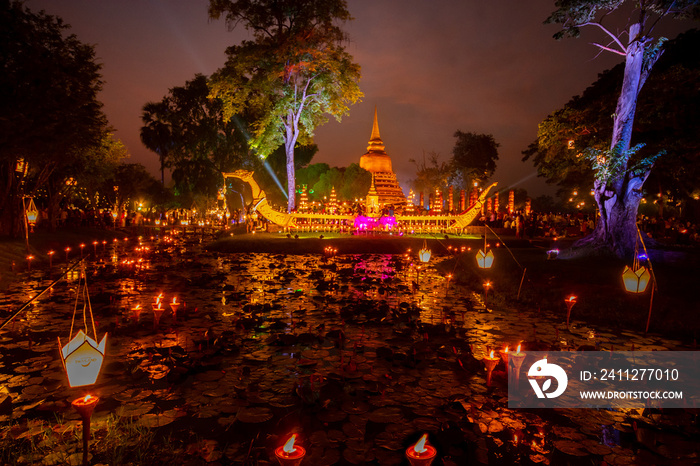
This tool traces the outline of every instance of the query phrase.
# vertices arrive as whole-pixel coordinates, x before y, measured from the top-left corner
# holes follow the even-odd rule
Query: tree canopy
[[[254,39],[227,48],[227,64],[213,75],[210,96],[222,100],[225,120],[245,111],[254,116],[250,144],[260,158],[265,158],[280,145],[284,146],[287,160],[288,210],[295,208],[295,164],[294,151],[297,144],[310,145],[315,128],[327,121],[327,114],[339,120],[362,95],[359,89],[360,68],[342,46],[345,36],[339,24],[351,19],[345,1],[339,0],[210,0],[209,13],[215,20],[223,16],[231,29],[241,24],[253,33]]]
[[[453,149],[453,154],[451,162],[453,174],[459,176],[463,181],[462,185],[472,185],[473,182],[484,183],[492,176],[495,171],[498,158],[498,147],[500,146],[491,134],[480,134],[469,132],[463,132],[458,130],[454,135],[457,140]]]
[[[196,75],[194,79],[186,82],[184,86],[173,87],[160,102],[150,102],[143,106],[141,137],[146,146],[160,155],[163,165],[173,169],[172,175],[177,191],[182,194],[197,193],[212,197],[223,183],[221,173],[241,168],[252,168],[252,159],[247,144],[247,134],[245,120],[237,115],[225,121],[223,117],[223,110],[220,102],[208,98],[209,90],[206,76]]]
[[[633,130],[633,139],[646,144],[639,155],[658,153],[665,149],[666,155],[656,162],[647,181],[645,191],[670,192],[675,199],[694,196],[700,184],[700,142],[697,137],[697,127],[700,122],[700,95],[697,91],[697,84],[700,80],[700,58],[696,52],[700,47],[700,30],[691,30],[668,42],[655,70],[640,93],[637,105],[640,113]],[[606,149],[614,121],[611,116],[615,111],[616,100],[620,91],[624,65],[621,64],[600,74],[598,80],[580,95],[573,98],[562,108],[549,115],[538,127],[538,137],[523,154],[523,160],[532,160],[541,176],[561,186],[567,194],[573,189],[593,185],[594,175],[591,166],[581,154],[588,147]]]
[[[564,256],[596,254],[612,254],[618,257],[629,257],[633,255],[637,239],[637,211],[643,195],[643,187],[654,163],[661,154],[641,154],[644,144],[632,145],[638,98],[654,67],[664,51],[665,37],[655,37],[657,24],[664,18],[700,17],[699,0],[559,0],[555,2],[557,8],[545,22],[561,24],[562,28],[554,37],[578,36],[582,28],[590,26],[603,35],[604,40],[592,43],[602,52],[610,52],[624,57],[624,67],[615,110],[612,114],[612,129],[609,143],[605,149],[588,147],[580,155],[589,162],[594,177],[593,192],[599,214],[595,229],[592,234],[576,242]],[[610,19],[621,15],[623,24],[610,25]]]
[[[101,66],[96,61],[93,47],[80,42],[76,36],[65,34],[69,27],[60,18],[40,12],[35,14],[25,7],[23,2],[2,0],[0,6],[0,131],[0,215],[3,234],[17,234],[22,212],[20,197],[33,194],[37,186],[45,186],[52,176],[66,176],[62,167],[78,166],[93,154],[92,150],[101,146],[108,130],[107,123],[98,94],[102,87]]]
[[[408,160],[416,165],[416,178],[411,181],[413,189],[417,192],[423,192],[427,194],[433,193],[437,189],[443,191],[448,188],[449,182],[454,173],[451,162],[440,161],[440,154],[434,152],[424,153],[421,160],[411,159]]]

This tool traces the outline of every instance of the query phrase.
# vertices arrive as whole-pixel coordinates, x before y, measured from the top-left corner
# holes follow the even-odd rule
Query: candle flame
[[[516,433],[514,436],[514,443],[518,444],[516,443],[518,443],[518,436]]]
[[[568,301],[575,302],[577,297],[574,295],[572,295],[567,298]]]
[[[93,397],[89,394],[88,394],[83,398],[83,402],[89,402]]]
[[[135,308],[133,309],[136,310],[140,309],[141,305],[140,307],[140,304],[137,304]]]
[[[492,359],[494,358],[494,350],[491,350],[490,353],[489,357]]]
[[[283,450],[286,454],[290,454],[296,451],[294,447],[294,442],[297,434],[293,434],[285,444],[283,448]]]
[[[417,453],[424,453],[428,450],[425,448],[425,444],[427,439],[427,434],[423,434],[423,435],[420,439],[414,446],[414,451]]]
[[[515,352],[520,353],[521,349],[521,345],[519,344],[517,347],[517,351]]]
[[[178,298],[174,297],[173,300],[172,304],[173,302],[173,304],[177,304],[176,299]]]
[[[505,353],[508,353],[509,351],[509,346],[506,346],[505,351]]]

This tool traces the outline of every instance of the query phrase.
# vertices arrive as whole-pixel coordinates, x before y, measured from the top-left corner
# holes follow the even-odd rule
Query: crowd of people
[[[581,237],[586,235],[595,229],[595,215],[581,213],[571,214],[530,212],[528,216],[521,209],[511,214],[504,211],[481,216],[474,224],[485,224],[494,229],[503,229],[518,238],[548,238]],[[144,225],[144,223],[153,224],[157,219],[164,224],[178,223],[179,218],[187,218],[187,212],[183,210],[174,210],[166,214],[153,212],[144,216],[140,211],[119,211],[115,219],[112,210],[88,208],[84,210],[73,207],[60,209],[56,223],[60,227],[82,227],[107,228]],[[693,244],[700,243],[700,232],[696,224],[673,217],[663,218],[640,215],[639,228],[650,237],[674,244]],[[233,225],[245,223],[248,231],[263,228],[264,219],[256,213],[245,215],[242,209],[232,211],[230,220]],[[46,210],[40,210],[38,225],[48,225],[48,218]],[[384,215],[394,215],[393,209],[385,209]],[[352,205],[347,211],[352,213]]]
[[[492,228],[503,228],[511,231],[517,238],[542,238],[582,237],[592,232],[596,225],[596,220],[594,215],[580,213],[576,214],[546,213],[532,212],[527,216],[521,211],[517,211],[511,215],[505,212],[495,215],[481,217],[480,222],[485,223]],[[639,228],[650,237],[673,244],[687,244],[700,243],[700,234],[696,224],[671,217],[667,218],[651,217],[641,215],[639,219]]]

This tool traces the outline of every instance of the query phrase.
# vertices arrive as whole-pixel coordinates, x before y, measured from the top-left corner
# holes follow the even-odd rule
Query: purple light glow
[[[397,222],[394,216],[383,216],[379,218],[375,218],[362,215],[358,215],[354,220],[354,227],[358,230],[364,231],[379,228],[386,231],[391,230],[396,226]]]

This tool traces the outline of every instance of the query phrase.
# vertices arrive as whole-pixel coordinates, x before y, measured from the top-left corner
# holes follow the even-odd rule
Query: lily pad
[[[404,421],[402,409],[400,407],[390,406],[380,408],[368,414],[368,419],[374,422],[379,423],[398,423]]]
[[[240,409],[236,416],[237,420],[244,423],[249,423],[253,424],[258,423],[263,423],[268,421],[272,419],[273,415],[269,408],[263,407],[248,407]]]

